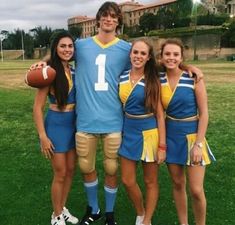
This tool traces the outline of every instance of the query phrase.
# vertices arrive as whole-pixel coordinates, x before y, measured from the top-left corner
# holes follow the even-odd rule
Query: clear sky
[[[59,28],[67,28],[67,19],[75,16],[80,15],[95,16],[98,9],[105,1],[99,0],[0,0],[0,31],[2,30],[13,31],[18,28],[26,31],[39,26],[45,27],[46,26],[50,27],[54,29]],[[159,0],[134,0],[142,4],[148,4],[155,3]],[[114,2],[121,3],[129,0],[118,0]]]

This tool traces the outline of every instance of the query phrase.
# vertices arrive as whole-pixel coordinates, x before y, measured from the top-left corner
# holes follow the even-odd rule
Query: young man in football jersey
[[[122,72],[130,68],[129,56],[130,48],[130,44],[116,37],[116,31],[122,24],[122,16],[118,5],[113,2],[105,2],[98,11],[96,16],[98,31],[97,35],[88,38],[75,41],[76,53],[75,58],[77,65],[75,83],[77,91],[76,99],[78,103],[76,107],[77,113],[77,122],[76,145],[79,166],[84,179],[84,185],[88,202],[87,211],[79,225],[87,225],[101,218],[100,209],[97,196],[98,190],[98,178],[96,168],[96,154],[98,141],[102,139],[103,147],[103,163],[105,175],[104,190],[105,194],[105,225],[113,225],[117,224],[114,219],[114,208],[118,185],[117,180],[118,158],[117,152],[121,142],[121,135],[123,118],[122,107],[118,95],[118,89],[119,77]]]

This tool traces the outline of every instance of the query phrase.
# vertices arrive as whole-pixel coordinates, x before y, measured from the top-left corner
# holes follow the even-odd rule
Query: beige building
[[[123,24],[128,27],[132,27],[136,25],[139,25],[139,20],[141,16],[145,13],[151,13],[156,14],[159,9],[164,6],[173,3],[177,1],[175,0],[158,0],[157,3],[144,5],[139,3],[134,0],[133,0],[118,4],[123,14]],[[69,18],[68,21],[68,27],[81,26],[82,28],[82,33],[81,37],[83,38],[91,36],[95,34],[96,30],[96,22],[95,17],[91,18],[92,17],[82,16],[74,16],[76,17]]]
[[[227,4],[227,13],[229,13],[231,17],[235,17],[235,0],[231,0],[233,1],[229,1]]]
[[[86,37],[91,36],[95,33],[96,21],[94,16],[94,18],[85,16],[77,16],[68,19],[68,27],[81,26],[82,28],[82,36],[80,37]]]
[[[232,17],[234,17],[235,15],[235,0],[229,0],[231,1],[225,0],[201,0],[202,4],[212,13],[227,13]]]

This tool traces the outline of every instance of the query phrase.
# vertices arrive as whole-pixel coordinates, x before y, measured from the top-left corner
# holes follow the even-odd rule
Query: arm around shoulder
[[[183,70],[187,71],[191,77],[195,75],[196,79],[196,82],[199,82],[204,76],[202,70],[197,67],[193,65],[188,65],[182,64],[181,63],[180,68]]]

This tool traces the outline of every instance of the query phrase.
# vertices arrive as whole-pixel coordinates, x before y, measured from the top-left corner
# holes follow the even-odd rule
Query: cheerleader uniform
[[[175,164],[184,165],[191,165],[190,158],[190,152],[196,140],[198,125],[198,110],[195,93],[195,82],[194,78],[191,78],[187,72],[182,72],[181,76],[178,83],[173,91],[171,89],[168,81],[167,74],[163,72],[160,74],[161,92],[161,98],[166,114],[166,135],[167,149],[166,162]],[[205,138],[202,143],[203,143],[202,152],[202,158],[201,165],[206,165],[211,163],[215,158],[212,153]]]
[[[123,105],[124,117],[123,133],[122,142],[119,151],[119,155],[128,159],[132,160],[137,161],[141,160],[145,162],[152,162],[156,161],[157,148],[158,144],[158,135],[157,122],[155,117],[152,113],[148,113],[145,107],[145,83],[144,76],[140,78],[138,82],[133,86],[131,84],[129,71],[120,77],[119,94],[121,101]]]
[[[75,130],[76,125],[75,102],[75,88],[73,84],[74,82],[74,71],[71,67],[71,79],[68,74],[66,74],[69,84],[69,91],[67,100],[67,104],[62,111],[54,110],[52,106],[56,106],[56,100],[51,87],[48,97],[50,105],[45,119],[45,127],[48,138],[51,140],[55,148],[54,151],[56,153],[64,153],[72,149],[75,149],[75,136],[76,128]]]

